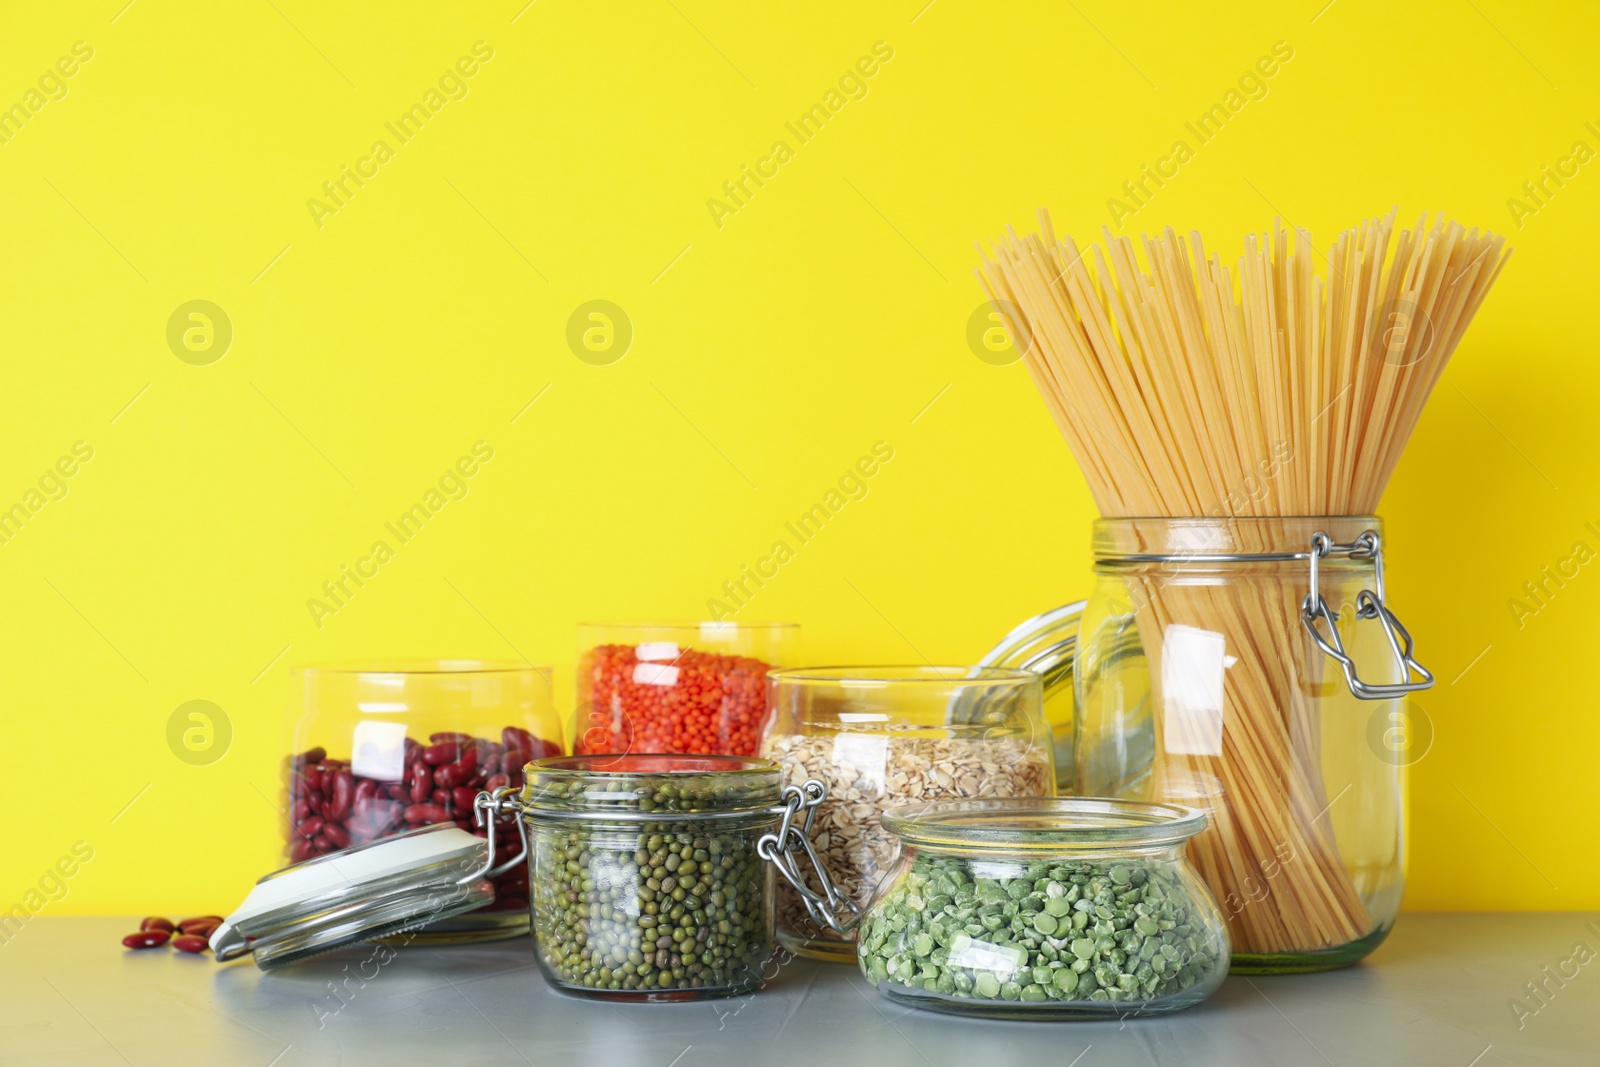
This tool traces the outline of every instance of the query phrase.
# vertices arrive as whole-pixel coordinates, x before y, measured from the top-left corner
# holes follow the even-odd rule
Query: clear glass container
[[[530,760],[563,753],[559,721],[552,704],[550,670],[517,663],[468,660],[410,660],[337,663],[293,668],[294,709],[283,764],[284,853],[289,863],[298,863],[430,825],[451,824],[482,837],[488,831],[474,824],[473,805],[478,791],[522,785],[523,768]],[[493,879],[495,901],[482,909],[436,922],[411,938],[414,943],[472,941],[514,936],[528,931],[527,873],[519,862]],[[501,836],[516,840],[514,820],[502,819]]]
[[[579,627],[580,654],[577,670],[577,708],[572,729],[575,753],[692,753],[755,756],[768,709],[766,675],[770,668],[793,665],[798,655],[799,627],[790,623],[728,622],[584,624]]]
[[[1078,786],[1084,793],[1175,802],[1206,811],[1211,825],[1189,845],[1189,857],[1214,893],[1230,926],[1234,970],[1248,974],[1328,969],[1352,963],[1376,948],[1394,923],[1405,884],[1407,761],[1381,742],[1384,729],[1403,715],[1405,696],[1433,681],[1410,655],[1410,638],[1383,602],[1380,519],[1357,517],[1101,520],[1093,528],[1097,581],[1082,624],[1076,669]],[[1320,607],[1308,624],[1306,606]]]
[[[779,828],[781,773],[770,761],[740,757],[630,754],[547,759],[534,764],[519,799],[527,830],[537,960],[546,979],[557,988],[610,1000],[671,1001],[733,995],[754,990],[774,949],[774,871],[757,849],[761,837]]]
[[[1205,815],[1189,808],[1096,798],[1023,799],[939,802],[890,808],[882,824],[901,843],[895,864],[870,903],[859,929],[858,966],[871,984],[894,1000],[943,1012],[1018,1019],[1127,1018],[1168,1013],[1194,1005],[1212,993],[1227,975],[1229,954],[1226,925],[1212,895],[1184,857],[1184,844],[1205,825]]]
[[[789,783],[815,778],[826,784],[828,797],[817,810],[812,829],[816,847],[840,890],[857,905],[864,907],[896,851],[893,837],[878,825],[884,807],[915,801],[969,797],[1047,796],[1055,791],[1051,734],[1043,718],[1041,676],[1024,670],[960,666],[807,668],[776,671],[769,676],[773,714],[761,752],[781,765]],[[847,963],[855,958],[855,939],[815,923],[799,894],[785,885],[779,891],[779,938],[790,951]]]

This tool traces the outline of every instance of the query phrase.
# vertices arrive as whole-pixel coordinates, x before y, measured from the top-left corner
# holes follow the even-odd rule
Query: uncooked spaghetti
[[[1337,238],[1319,275],[1310,233],[1276,226],[1272,235],[1251,235],[1234,270],[1205,252],[1198,234],[1143,239],[1143,267],[1130,240],[1111,236],[1082,252],[1070,238],[1059,240],[1041,211],[1041,234],[1007,234],[985,258],[978,278],[1018,339],[1029,371],[1084,472],[1101,513],[1109,517],[1328,516],[1372,514],[1430,393],[1508,255],[1502,238],[1440,219],[1394,236],[1394,216],[1367,221]],[[1212,806],[1212,828],[1190,844],[1190,855],[1219,898],[1242,896],[1249,871],[1284,846],[1306,860],[1282,867],[1268,908],[1246,908],[1229,917],[1236,951],[1265,953],[1334,947],[1370,933],[1371,922],[1322,813],[1328,809],[1316,752],[1303,739],[1316,736],[1316,710],[1281,664],[1293,660],[1298,593],[1285,587],[1280,604],[1237,597],[1219,586],[1172,588],[1152,579],[1139,607],[1141,632],[1160,634],[1171,619],[1201,617],[1226,637],[1241,659],[1228,674],[1229,733],[1220,753],[1196,757],[1194,744],[1167,745],[1155,769],[1158,780],[1217,780],[1227,799]],[[1287,447],[1294,459],[1272,478],[1261,478],[1261,463]]]

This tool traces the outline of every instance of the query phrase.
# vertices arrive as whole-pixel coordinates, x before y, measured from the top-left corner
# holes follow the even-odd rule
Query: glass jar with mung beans
[[[819,920],[847,928],[850,905],[836,894],[825,872],[805,862],[812,854],[803,841],[811,813],[826,794],[820,782],[784,787],[780,767],[767,760],[732,756],[605,754],[536,760],[529,765],[523,790],[515,800],[528,841],[529,879],[537,961],[546,979],[558,989],[612,1000],[675,1001],[734,995],[755,990],[775,949],[774,872],[803,887],[815,902]]]
[[[1016,1019],[1135,1017],[1167,1013],[1197,1004],[1219,986],[1228,971],[1229,945],[1226,924],[1209,890],[1183,856],[1186,842],[1205,827],[1205,814],[1181,806],[1096,798],[1015,798],[906,805],[886,810],[881,823],[901,842],[898,859],[869,905],[858,930],[858,964],[870,983],[890,998],[937,1011]]]

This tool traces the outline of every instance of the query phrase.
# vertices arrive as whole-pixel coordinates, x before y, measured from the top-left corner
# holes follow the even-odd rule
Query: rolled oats
[[[813,843],[839,889],[863,909],[896,855],[896,839],[879,825],[879,813],[885,808],[908,802],[979,797],[1044,796],[1053,792],[1048,755],[1029,739],[1014,737],[949,738],[881,733],[845,732],[818,735],[776,734],[767,739],[766,756],[782,765],[789,784],[816,777],[828,786],[828,798],[818,807],[812,827]],[[820,938],[797,893],[781,883],[777,901],[780,930],[808,940],[835,940],[835,934]]]

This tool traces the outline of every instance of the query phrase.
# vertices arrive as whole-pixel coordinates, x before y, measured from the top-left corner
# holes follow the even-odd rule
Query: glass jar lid
[[[216,930],[209,942],[218,963],[252,952],[259,968],[267,970],[360,941],[390,935],[492,904],[495,894],[489,881],[493,843],[492,820],[489,840],[448,824],[426,826],[283,868],[261,878],[243,902]]]
[[[719,755],[648,754],[603,754],[544,758],[529,763],[520,800],[523,809],[531,818],[573,816],[660,819],[663,815],[768,813],[781,801],[782,772],[776,763],[765,759]]]
[[[1046,852],[1131,850],[1168,847],[1185,842],[1205,828],[1207,815],[1197,809],[1178,805],[1092,797],[1036,797],[947,801],[902,805],[887,809],[881,817],[882,826],[908,844],[946,851]]]

